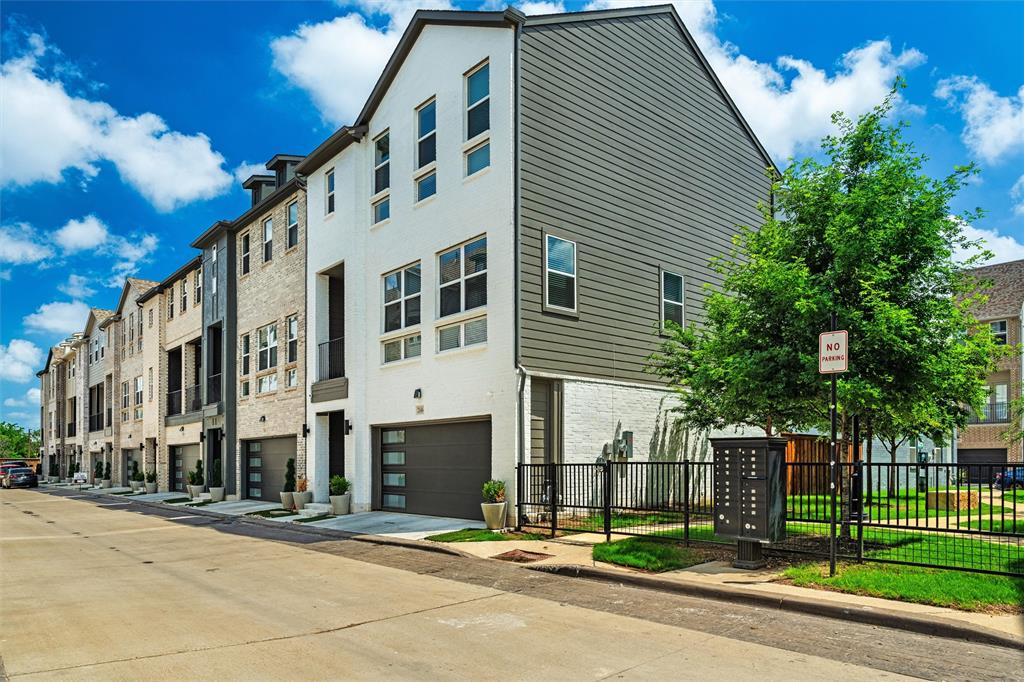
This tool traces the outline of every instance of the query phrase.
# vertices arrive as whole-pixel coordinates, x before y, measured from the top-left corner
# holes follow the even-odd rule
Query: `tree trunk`
[[[873,431],[873,426],[870,418],[866,424],[866,451],[865,456],[867,495],[862,509],[862,513],[869,512],[871,508],[873,487],[873,474],[872,459],[873,449],[872,445],[874,436]]]

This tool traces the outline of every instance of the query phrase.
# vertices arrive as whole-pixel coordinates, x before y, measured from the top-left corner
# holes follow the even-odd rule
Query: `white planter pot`
[[[294,505],[293,497],[294,493],[290,492],[281,492],[280,495],[282,508],[289,510],[293,509]]]
[[[210,487],[209,491],[211,496],[211,500],[215,502],[219,502],[224,501],[225,497],[225,487]]]
[[[506,502],[498,503],[481,503],[481,507],[486,525],[489,530],[496,530],[504,528],[506,524],[506,517],[505,512],[506,506]]]
[[[134,481],[135,480],[131,481],[130,482],[130,486],[133,492],[136,492],[140,490],[142,486],[142,482]]]
[[[342,515],[346,515],[350,513],[351,501],[351,493],[346,493],[342,495],[333,495],[329,496],[333,514],[338,516]]]
[[[203,485],[187,485],[188,492],[191,499],[198,499],[203,491]]]
[[[101,488],[111,488],[112,486],[112,481],[109,479],[101,479],[100,484]]]
[[[304,508],[306,504],[312,502],[313,494],[310,490],[305,492],[296,492],[292,493],[293,501],[296,511]]]
[[[149,483],[151,482],[145,482],[145,490],[147,494],[155,494],[158,490],[158,484],[155,482]]]

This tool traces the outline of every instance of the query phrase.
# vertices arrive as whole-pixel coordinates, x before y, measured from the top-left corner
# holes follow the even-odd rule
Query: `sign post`
[[[832,311],[830,323],[830,331],[819,335],[819,347],[818,351],[819,373],[831,375],[830,406],[830,542],[829,546],[830,576],[834,576],[836,572],[837,512],[837,495],[839,483],[838,468],[837,427],[837,374],[846,372],[848,368],[848,332],[844,330],[837,330],[837,315]]]

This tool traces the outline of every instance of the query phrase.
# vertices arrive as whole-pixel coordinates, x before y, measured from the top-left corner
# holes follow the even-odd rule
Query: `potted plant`
[[[224,501],[225,497],[225,488],[222,483],[221,476],[221,460],[215,459],[213,464],[209,478],[209,490],[212,501],[217,502]]]
[[[350,501],[351,497],[350,490],[351,484],[347,479],[339,475],[333,475],[329,482],[330,493],[329,497],[333,515],[346,515],[350,513]]]
[[[104,467],[102,460],[98,460],[95,462],[94,473],[94,484],[99,485],[102,479],[103,479]]]
[[[308,480],[304,477],[299,477],[296,484],[296,489],[293,495],[293,502],[296,511],[303,509],[305,505],[311,503],[313,498],[313,492],[307,490],[308,486]]]
[[[144,474],[138,470],[138,462],[133,460],[132,465],[132,472],[130,481],[130,485],[133,491],[137,492],[142,489],[144,481]]]
[[[481,506],[486,525],[489,530],[496,530],[506,527],[506,517],[505,482],[498,480],[489,480],[483,484],[482,492],[484,501]]]
[[[101,488],[111,488],[112,484],[111,464],[108,460],[104,465],[102,477],[101,482]]]
[[[155,471],[150,471],[145,473],[145,492],[152,495],[158,491],[158,485]]]
[[[293,495],[295,490],[295,462],[294,458],[288,458],[286,465],[285,479],[283,489],[280,494],[282,507],[287,510],[293,509],[294,505]]]
[[[201,459],[197,459],[195,470],[189,471],[187,475],[188,484],[187,486],[189,495],[191,499],[196,499],[200,497],[205,483],[203,468],[203,464]]]

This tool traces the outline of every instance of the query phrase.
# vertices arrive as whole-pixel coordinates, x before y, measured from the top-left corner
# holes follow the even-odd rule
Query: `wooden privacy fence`
[[[787,464],[827,464],[830,460],[830,446],[827,436],[804,434],[784,434],[788,439],[786,458]],[[825,469],[818,467],[787,467],[787,491],[789,495],[826,495],[830,493],[830,480]],[[852,463],[853,447],[849,441],[840,441],[840,462]]]

